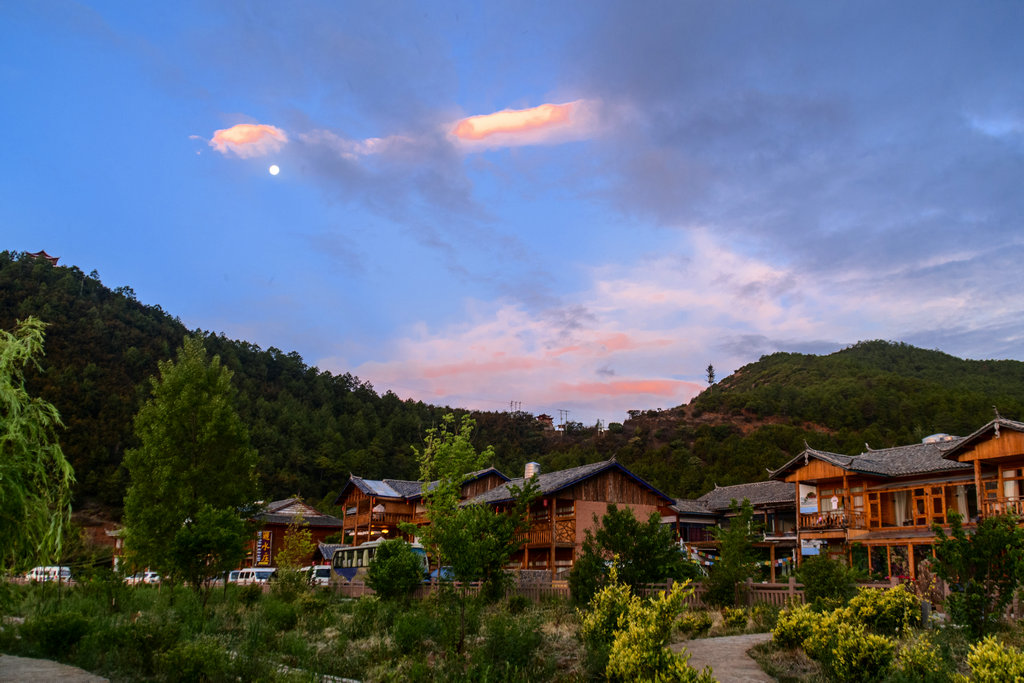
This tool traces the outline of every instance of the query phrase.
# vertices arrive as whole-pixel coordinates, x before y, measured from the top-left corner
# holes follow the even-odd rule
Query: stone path
[[[62,683],[107,683],[107,679],[92,674],[80,669],[52,661],[4,655],[0,655],[0,683],[51,683],[55,681]]]
[[[712,668],[715,678],[721,683],[769,683],[775,680],[763,672],[758,665],[746,652],[753,647],[771,639],[771,633],[761,633],[691,640],[674,643],[669,647],[676,653],[685,647],[691,654],[689,665],[699,670],[708,665]]]

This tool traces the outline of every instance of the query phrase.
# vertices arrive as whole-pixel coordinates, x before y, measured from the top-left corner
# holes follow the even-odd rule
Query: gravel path
[[[753,647],[770,640],[771,633],[762,633],[691,640],[674,643],[669,647],[676,653],[685,647],[691,654],[689,664],[700,671],[706,666],[712,667],[715,678],[721,683],[769,683],[775,680],[763,672],[758,665],[746,652]]]
[[[48,660],[33,659],[0,654],[0,683],[51,683],[55,681],[62,683],[107,683],[107,679],[91,674],[81,669]]]

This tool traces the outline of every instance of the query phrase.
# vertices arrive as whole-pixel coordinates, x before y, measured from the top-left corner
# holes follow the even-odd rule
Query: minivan
[[[57,581],[66,582],[70,581],[71,577],[70,567],[65,566],[36,566],[24,576],[28,581],[43,582]]]
[[[276,568],[246,568],[239,571],[235,582],[239,585],[261,584],[266,583],[270,580],[276,571]]]
[[[307,578],[309,584],[315,586],[326,586],[330,584],[331,570],[331,566],[326,564],[306,566],[301,571]]]

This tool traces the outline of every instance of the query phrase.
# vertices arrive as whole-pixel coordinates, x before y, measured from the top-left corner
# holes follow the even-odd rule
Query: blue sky
[[[622,420],[626,410],[678,406],[706,386],[704,369],[712,362],[719,378],[773,350],[827,353],[868,338],[898,340],[968,358],[1024,358],[1024,223],[1024,4],[1015,2],[567,2],[77,3],[0,1],[0,124],[6,134],[0,167],[0,223],[4,249],[47,252],[180,317],[186,325],[298,353],[319,369],[350,373],[405,398],[486,410],[521,408],[585,422]]]

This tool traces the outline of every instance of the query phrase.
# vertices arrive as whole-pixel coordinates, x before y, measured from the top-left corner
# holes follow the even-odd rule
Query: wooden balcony
[[[413,521],[413,515],[409,513],[367,512],[355,515],[347,515],[345,518],[345,528],[353,528],[357,526],[367,526],[370,524],[386,526],[396,526],[401,522],[406,522]]]
[[[981,506],[982,517],[994,516],[1004,514],[1012,514],[1020,517],[1024,517],[1024,499],[1015,496],[1010,498],[1002,497],[982,501]]]
[[[550,546],[552,541],[552,529],[549,521],[545,520],[538,523],[525,532],[518,534],[515,540],[522,541],[527,546]],[[567,518],[565,519],[557,519],[555,523],[555,545],[574,545],[576,538],[576,529],[575,518]]]
[[[867,529],[866,519],[863,512],[858,510],[848,511],[842,510],[806,514],[802,513],[799,516],[799,529],[805,530],[858,529]]]

